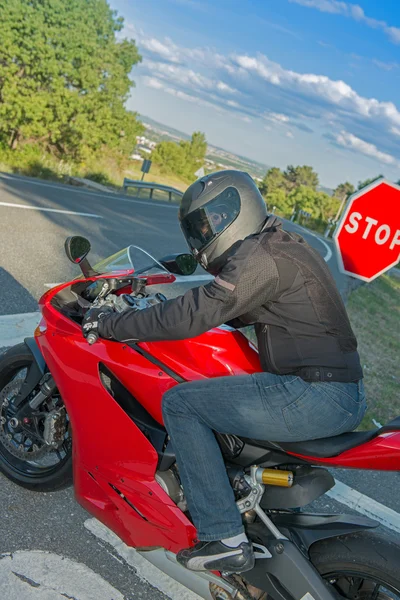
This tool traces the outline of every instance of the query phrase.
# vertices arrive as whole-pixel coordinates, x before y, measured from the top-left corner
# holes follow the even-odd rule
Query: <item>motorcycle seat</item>
[[[362,432],[351,432],[342,434],[337,436],[308,441],[292,442],[277,442],[277,445],[286,452],[310,457],[321,458],[326,458],[338,456],[344,452],[368,442],[381,434],[391,432],[400,431],[400,416],[381,428],[372,431]],[[252,441],[259,446],[266,447],[267,442]]]

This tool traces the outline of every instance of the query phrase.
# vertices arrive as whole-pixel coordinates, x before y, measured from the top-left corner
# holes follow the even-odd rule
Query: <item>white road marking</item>
[[[0,597],[6,600],[64,600],[68,598],[79,600],[124,600],[124,596],[100,576],[83,564],[55,554],[41,551],[19,551],[0,555]]]
[[[24,313],[20,314],[4,315],[0,317],[0,348],[9,346],[13,346],[22,342],[24,338],[33,336],[34,331],[40,320],[41,316],[41,312],[33,312],[31,313]]]
[[[302,226],[297,226],[302,229],[301,234],[303,236],[307,234],[315,238],[325,247],[326,251],[326,255],[324,256],[324,260],[327,262],[331,259],[333,254],[332,250],[326,242],[317,235],[310,230],[300,227]]]
[[[103,219],[104,217],[95,214],[72,211],[42,207],[24,205],[13,203],[4,202],[0,202],[0,206],[30,210],[34,210],[42,212],[48,212],[81,216],[94,218],[98,218]]]
[[[132,548],[123,543],[118,536],[96,519],[92,518],[85,521],[84,525],[93,535],[112,546],[115,550],[128,564],[134,568],[138,577],[144,580],[173,600],[200,600],[199,596],[171,578],[144,558]]]
[[[326,256],[325,254],[324,259],[327,263],[331,258],[333,254],[332,251],[332,250],[327,243],[318,236],[313,233],[312,232],[307,230],[307,234],[311,235],[317,239],[320,243],[324,245],[327,251]]]
[[[327,492],[327,495],[333,499],[347,506],[372,519],[374,519],[386,527],[400,534],[400,514],[393,510],[337,480],[334,488]]]
[[[157,202],[152,200],[146,201],[135,199],[123,198],[116,194],[108,195],[105,193],[94,192],[86,190],[73,186],[51,184],[38,181],[34,181],[22,179],[17,177],[4,174],[0,174],[0,180],[3,179],[17,180],[28,185],[33,185],[66,191],[94,197],[99,197],[104,199],[117,200],[137,204],[141,204],[149,206],[156,206],[166,208],[173,208],[178,211],[178,204]]]

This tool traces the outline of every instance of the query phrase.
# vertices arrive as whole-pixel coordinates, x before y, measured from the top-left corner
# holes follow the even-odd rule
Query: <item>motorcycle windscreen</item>
[[[103,260],[98,263],[93,267],[96,272],[100,274],[134,270],[136,275],[145,274],[168,273],[168,272],[153,256],[138,246],[132,245]]]

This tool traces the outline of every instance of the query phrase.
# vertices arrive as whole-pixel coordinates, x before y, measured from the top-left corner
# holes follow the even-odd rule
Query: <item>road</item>
[[[157,257],[168,253],[187,250],[177,219],[177,206],[164,203],[147,202],[112,194],[105,194],[17,177],[0,175],[0,222],[3,230],[0,239],[0,348],[6,344],[6,321],[1,316],[33,312],[37,310],[37,301],[44,291],[47,284],[69,279],[78,274],[75,267],[66,259],[63,249],[64,238],[73,234],[83,235],[91,239],[93,263],[132,243],[142,246]],[[76,504],[71,490],[50,494],[39,495],[25,491],[0,476],[0,553],[13,553],[0,560],[0,596],[12,600],[14,596],[3,593],[14,581],[15,598],[61,599],[74,596],[77,600],[131,600],[142,598],[156,600],[167,597],[190,600],[195,596],[175,587],[171,588],[170,583],[141,564],[134,552],[104,542],[105,535],[85,511]],[[399,474],[340,471],[335,473],[336,478],[361,493],[358,509],[366,513],[370,502],[372,512],[400,534],[400,499],[398,494]],[[348,279],[339,273],[332,245],[293,223],[285,222],[283,227],[300,232],[326,259],[340,289],[345,291]],[[343,503],[355,508],[354,499],[345,484],[343,493],[324,496],[315,505],[320,510],[337,512],[344,510]],[[73,582],[65,581],[65,587],[56,590],[56,583],[47,581],[45,575],[50,571],[57,573],[62,582],[65,564],[77,574]],[[43,596],[30,596],[32,589],[25,579],[41,583],[37,590],[43,590]],[[11,574],[22,568],[25,580]],[[50,588],[55,595],[45,595]],[[43,564],[39,573],[36,564]],[[66,564],[63,559],[76,562]],[[25,597],[21,590],[29,591]]]

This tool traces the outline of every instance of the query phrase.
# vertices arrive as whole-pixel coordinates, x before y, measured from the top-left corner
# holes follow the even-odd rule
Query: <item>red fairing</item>
[[[78,502],[121,537],[123,541],[131,546],[162,546],[175,552],[181,548],[192,544],[196,535],[196,530],[154,479],[158,457],[150,442],[100,382],[99,363],[103,364],[112,371],[138,400],[144,398],[154,417],[160,419],[162,394],[176,382],[138,353],[119,343],[102,340],[90,347],[82,336],[79,326],[63,318],[47,303],[43,310],[44,319],[36,331],[36,339],[65,403],[72,426],[75,494]]]
[[[214,377],[249,374],[262,371],[257,350],[240,332],[236,331],[229,332],[223,329],[217,328],[195,338],[178,341],[143,343],[139,345],[186,380],[193,380]]]
[[[50,303],[54,295],[69,284],[64,284],[45,293],[40,302],[43,318],[35,333],[36,339],[65,403],[72,426],[75,494],[78,502],[114,531],[130,546],[162,546],[174,552],[193,544],[196,536],[195,528],[154,479],[158,457],[152,445],[100,382],[99,364],[105,365],[158,422],[162,423],[161,403],[163,394],[177,382],[162,369],[125,344],[100,339],[94,346],[89,346],[82,335],[80,326],[59,313]],[[252,373],[261,370],[257,351],[240,332],[215,329],[196,338],[177,342],[160,342],[139,345],[185,380]]]
[[[400,432],[392,432],[383,434],[360,446],[358,446],[335,457],[321,459],[313,457],[300,455],[294,455],[316,465],[323,465],[335,467],[351,468],[367,470],[400,471]]]

